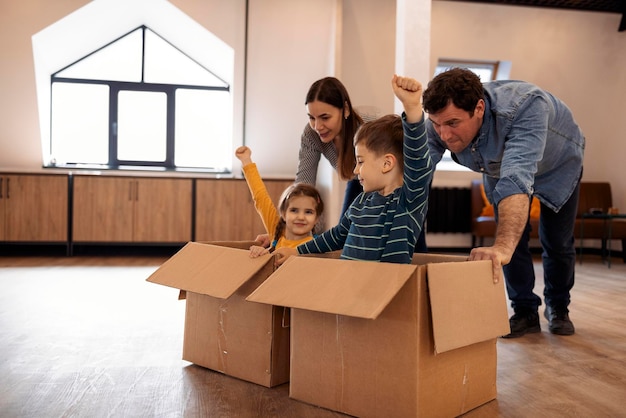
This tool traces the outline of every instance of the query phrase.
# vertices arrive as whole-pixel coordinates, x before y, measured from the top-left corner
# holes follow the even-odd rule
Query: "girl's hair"
[[[355,177],[353,171],[356,163],[353,145],[353,138],[359,126],[363,123],[363,119],[353,108],[347,91],[344,85],[335,77],[325,77],[313,83],[310,88],[306,96],[305,105],[315,101],[319,101],[333,106],[341,110],[342,118],[342,127],[341,134],[335,144],[338,152],[337,171],[340,177],[344,180],[349,180]],[[347,107],[349,114],[347,118],[344,115],[344,111]]]
[[[472,117],[476,106],[479,100],[484,98],[484,89],[480,77],[470,70],[463,68],[454,67],[439,74],[431,80],[423,94],[423,108],[428,113],[436,114],[445,108],[451,103],[458,108],[469,112],[470,117]]]
[[[279,200],[278,209],[281,216],[274,233],[274,240],[271,245],[271,250],[274,250],[275,244],[283,234],[286,224],[283,215],[287,211],[290,199],[294,197],[307,196],[312,198],[315,200],[316,204],[315,208],[318,221],[313,229],[313,233],[317,233],[316,229],[320,226],[320,222],[324,209],[324,203],[318,190],[314,186],[304,183],[295,183],[284,190]]]
[[[389,153],[394,155],[402,168],[404,159],[403,154],[403,143],[404,135],[401,117],[398,115],[390,114],[373,121],[364,123],[357,132],[354,139],[354,145],[361,144],[377,156],[381,156]]]

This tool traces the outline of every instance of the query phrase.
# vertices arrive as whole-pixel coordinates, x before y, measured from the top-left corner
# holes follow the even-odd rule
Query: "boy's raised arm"
[[[408,123],[415,123],[421,120],[423,112],[421,101],[423,91],[422,84],[418,81],[412,78],[394,75],[392,79],[392,88],[395,95],[402,103],[406,114],[406,119]]]

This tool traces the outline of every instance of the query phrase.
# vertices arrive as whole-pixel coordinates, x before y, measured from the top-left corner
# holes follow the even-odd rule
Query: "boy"
[[[280,265],[291,255],[329,252],[342,249],[342,259],[378,261],[410,264],[417,238],[421,232],[427,210],[427,198],[433,170],[428,148],[421,101],[422,87],[417,80],[393,75],[392,89],[404,108],[403,116],[389,115],[362,125],[355,137],[356,166],[354,171],[363,187],[364,192],[358,195],[337,225],[314,239],[293,249],[276,249],[276,264]]]

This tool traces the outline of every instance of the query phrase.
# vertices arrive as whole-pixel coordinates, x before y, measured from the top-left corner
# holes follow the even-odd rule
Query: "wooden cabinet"
[[[0,241],[7,242],[63,242],[68,240],[68,177],[64,175],[0,174]]]
[[[78,243],[83,242],[167,243],[183,243],[191,240],[192,224],[192,179],[184,179],[114,177],[92,176],[75,176],[73,184],[73,241]]]
[[[196,210],[195,241],[248,240],[254,240],[258,235],[266,232],[260,217],[256,211],[246,181],[241,179],[197,179],[196,184]],[[276,206],[281,194],[294,181],[288,180],[265,180],[264,182]]]
[[[219,241],[252,240],[258,235],[266,232],[260,217],[256,211],[245,179],[200,179],[78,174],[0,174],[0,242],[8,243],[15,242],[83,244],[111,243],[138,244],[181,244],[191,240],[202,241]],[[265,184],[276,205],[282,193],[291,184],[292,180],[265,180]]]

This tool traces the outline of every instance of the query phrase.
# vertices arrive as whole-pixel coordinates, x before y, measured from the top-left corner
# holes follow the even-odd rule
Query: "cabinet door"
[[[66,176],[56,175],[16,175],[2,176],[2,201],[0,205],[4,205],[4,231],[3,240],[8,241],[43,242],[57,242],[68,241],[68,181]]]
[[[134,215],[134,242],[184,243],[191,240],[192,224],[192,179],[150,179],[142,178],[137,180],[136,203]]]
[[[267,190],[277,208],[278,206],[280,197],[286,188],[293,184],[293,181],[289,180],[266,180],[265,183]]]
[[[195,237],[196,241],[243,240],[254,240],[256,236],[266,232],[260,217],[256,211],[246,181],[237,179],[229,180],[222,179],[212,180],[197,180],[196,187],[196,222]],[[265,182],[267,188],[276,206],[280,196],[285,188],[293,182],[282,180],[270,180]]]
[[[136,191],[136,184],[133,179],[125,178],[90,176],[76,176],[74,180],[73,197],[73,240],[77,242],[133,242],[133,213]]]
[[[279,201],[282,194],[286,188],[293,184],[293,181],[287,180],[265,180],[264,182],[269,194],[273,201],[276,208],[278,209]]]
[[[263,225],[254,209],[246,181],[225,179],[212,179],[210,180],[198,180],[196,184],[196,233],[195,237],[196,241],[245,240],[253,240],[257,234],[264,231]]]

